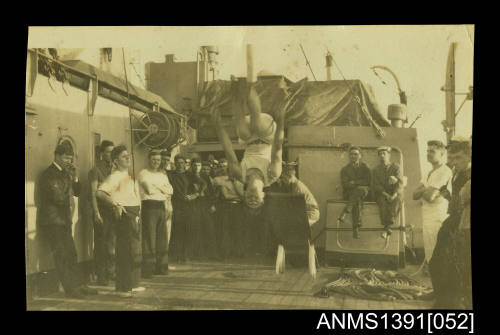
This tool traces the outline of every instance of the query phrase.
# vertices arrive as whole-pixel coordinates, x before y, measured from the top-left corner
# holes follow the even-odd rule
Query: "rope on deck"
[[[344,294],[363,299],[387,301],[398,300],[412,300],[419,299],[431,293],[432,289],[426,287],[418,281],[406,275],[393,271],[383,271],[372,269],[344,269],[341,273],[338,279],[332,282],[325,284],[314,296],[328,298],[330,293],[337,293]]]

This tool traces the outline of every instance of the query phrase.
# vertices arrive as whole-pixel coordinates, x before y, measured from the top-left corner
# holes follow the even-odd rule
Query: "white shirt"
[[[438,190],[442,187],[446,185],[451,193],[451,187],[452,171],[446,164],[442,164],[438,169],[432,170],[422,179],[421,183],[426,187],[432,187],[438,189]]]
[[[441,188],[446,185],[447,189],[451,192],[451,187],[452,171],[445,163],[438,168],[429,172],[422,180],[421,182],[424,187],[432,187],[439,190]],[[442,221],[446,218],[447,214],[448,201],[443,197],[439,196],[434,202],[430,203],[424,199],[424,197],[421,198],[422,204],[426,212],[424,212],[424,216],[431,218],[438,221]]]
[[[166,174],[161,171],[152,172],[147,169],[143,169],[139,174],[138,178],[140,186],[140,195],[142,200],[148,200],[167,201],[167,196],[170,197],[173,193],[173,189],[170,183]],[[147,194],[144,188],[143,182],[149,184],[151,194]],[[159,189],[164,189],[167,194],[163,194]]]
[[[140,201],[137,195],[137,185],[129,174],[127,170],[123,171],[115,170],[107,177],[99,187],[98,190],[102,191],[108,194],[114,202],[119,203],[123,206],[140,206]]]

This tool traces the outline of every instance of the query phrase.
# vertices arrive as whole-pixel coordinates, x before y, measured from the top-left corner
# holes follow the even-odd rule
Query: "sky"
[[[140,50],[140,63],[152,62],[164,62],[165,54],[175,54],[177,61],[194,61],[199,47],[205,45],[216,45],[219,51],[218,60],[218,79],[229,79],[230,75],[246,76],[246,44],[252,44],[254,51],[254,68],[256,72],[264,69],[273,73],[282,74],[294,81],[307,77],[314,80],[299,46],[302,45],[317,79],[326,80],[325,56],[328,48],[346,79],[359,79],[372,86],[379,106],[383,114],[387,116],[387,105],[399,102],[396,84],[390,75],[383,71],[377,71],[386,83],[385,86],[369,67],[376,65],[388,66],[395,73],[408,97],[408,118],[411,123],[419,113],[423,116],[416,123],[420,140],[438,139],[446,141],[441,122],[445,117],[445,94],[439,89],[444,85],[447,56],[450,42],[458,42],[456,58],[456,92],[466,92],[473,81],[473,52],[474,26],[457,25],[415,26],[287,26],[217,27],[30,27],[28,43],[29,47],[81,48],[116,47],[136,48]],[[457,117],[457,135],[470,137],[472,129],[472,101],[467,101]],[[333,67],[333,79],[343,79],[338,69]],[[464,96],[456,96],[457,109]]]

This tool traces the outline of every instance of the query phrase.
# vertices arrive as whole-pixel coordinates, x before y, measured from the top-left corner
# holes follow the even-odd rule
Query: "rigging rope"
[[[332,58],[332,60],[334,64],[337,68],[343,79],[343,81],[348,88],[355,101],[357,102],[365,116],[371,124],[375,129],[379,137],[385,137],[385,133],[380,127],[373,119],[369,112],[365,109],[361,102],[360,98],[354,93],[351,87],[347,82],[347,81],[340,68],[336,62],[334,58]]]
[[[131,64],[134,71],[141,82],[145,90],[146,89],[147,89],[145,84],[145,80],[139,75],[134,65],[135,64],[131,62],[130,64]]]
[[[133,139],[132,116],[132,112],[130,104],[130,100],[129,87],[126,68],[125,57],[124,52],[124,48],[122,48],[122,52],[124,71],[125,79],[126,83],[127,99],[127,104],[129,111],[130,134],[131,147],[132,165],[134,184],[135,182],[135,163]]]
[[[301,44],[299,44],[300,47],[305,58],[306,62],[306,64],[309,68],[312,74],[315,81],[317,81],[316,77],[315,76],[309,61]]]

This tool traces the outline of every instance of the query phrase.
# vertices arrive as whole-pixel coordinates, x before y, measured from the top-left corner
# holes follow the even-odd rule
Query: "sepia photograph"
[[[30,26],[28,30],[25,91],[25,239],[26,309],[30,311],[307,310],[472,310],[471,231],[471,174],[475,27],[471,24],[453,25],[188,26]]]

